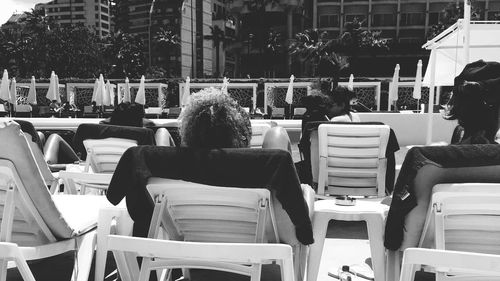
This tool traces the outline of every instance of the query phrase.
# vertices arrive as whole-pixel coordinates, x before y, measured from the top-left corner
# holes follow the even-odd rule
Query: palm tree
[[[271,77],[275,77],[275,71],[274,67],[276,64],[276,57],[278,57],[283,51],[283,39],[280,32],[270,31],[268,35],[268,37],[266,41],[265,50],[269,57],[268,61],[270,65],[270,75]]]
[[[160,32],[159,30],[154,37],[157,47],[165,57],[166,61],[165,69],[167,69],[168,70],[170,62],[170,54],[172,50],[173,47],[181,45],[180,44],[180,40],[179,35],[170,30],[162,28],[160,28]]]
[[[313,67],[312,74],[306,71],[306,75],[309,74],[313,76],[337,76],[341,69],[347,66],[345,59],[335,53],[333,49],[335,41],[326,39],[327,33],[318,31],[317,29],[310,29],[295,35],[295,41],[289,46],[289,53],[294,57],[298,57],[303,64],[311,63]]]

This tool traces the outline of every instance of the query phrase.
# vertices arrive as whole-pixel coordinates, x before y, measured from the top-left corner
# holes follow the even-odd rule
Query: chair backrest
[[[283,108],[273,108],[272,111],[272,116],[270,117],[275,118],[285,118],[285,109]]]
[[[84,106],[83,111],[85,113],[93,113],[93,107],[91,106]]]
[[[400,277],[400,281],[410,281],[414,280],[415,272],[422,265],[432,266],[437,273],[449,273],[458,272],[490,277],[491,276],[495,276],[498,281],[500,277],[500,256],[486,254],[439,250],[418,248],[410,248],[405,250],[402,263],[402,269]],[[479,280],[476,278],[474,279],[464,279],[467,280]]]
[[[432,203],[435,225],[435,245],[437,249],[463,251],[500,255],[500,193],[462,192],[436,192],[432,198]]]
[[[182,108],[180,107],[172,107],[168,109],[168,116],[171,117],[176,117],[176,118],[181,114]]]
[[[32,109],[31,105],[28,105],[20,104],[16,106],[16,112],[31,112],[32,110]]]
[[[83,141],[87,154],[85,169],[87,172],[90,166],[95,173],[113,173],[123,153],[129,148],[138,144],[135,140],[119,138],[107,138],[105,139],[87,139]]]
[[[162,114],[162,108],[160,107],[149,107],[145,109],[145,114],[154,114],[158,115]]]
[[[306,108],[300,107],[296,107],[298,108],[294,108],[293,115],[293,119],[301,119],[305,113],[306,112]]]
[[[251,149],[252,148],[262,148],[262,146],[264,142],[264,138],[266,133],[271,127],[271,125],[262,123],[263,124],[252,124],[252,136],[250,144]]]
[[[388,125],[360,125],[338,124],[321,124],[318,129],[319,155],[319,160],[318,195],[332,194],[333,195],[351,195],[374,196],[382,197],[385,196],[385,177],[387,165],[386,153],[386,149],[389,137],[390,129]]]
[[[74,231],[63,218],[53,201],[28,143],[18,124],[12,122],[0,123],[0,138],[5,145],[0,150],[0,205],[0,214],[2,219],[0,233],[1,241],[13,242],[25,246],[33,246],[68,238],[74,236]]]
[[[273,208],[269,190],[256,188],[251,189],[220,187],[198,184],[188,182],[178,183],[168,184],[149,184],[147,188],[154,197],[161,196],[161,205],[159,213],[161,220],[156,220],[153,215],[152,223],[163,221],[168,234],[171,239],[195,242],[221,242],[244,243],[263,243],[270,239],[272,243],[279,241],[278,234],[275,222]],[[271,237],[265,237],[266,228],[271,231]]]

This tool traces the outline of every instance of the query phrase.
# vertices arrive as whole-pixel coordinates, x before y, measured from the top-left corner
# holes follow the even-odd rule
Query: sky
[[[0,25],[4,24],[10,17],[15,11],[19,12],[30,11],[33,7],[34,9],[35,4],[40,3],[48,2],[50,0],[0,0]]]

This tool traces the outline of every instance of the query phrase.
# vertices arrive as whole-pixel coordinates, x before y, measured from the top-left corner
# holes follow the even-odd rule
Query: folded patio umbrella
[[[185,81],[184,90],[183,88],[183,93],[180,106],[184,106],[188,104],[186,103],[189,103],[190,91],[190,78],[188,75]]]
[[[105,84],[104,79],[102,74],[100,74],[97,86],[95,98],[93,101],[95,101],[97,106],[100,106],[104,105],[105,86]]]
[[[110,105],[114,106],[115,104],[115,94],[114,90],[112,86],[114,86],[109,82],[111,81],[107,80],[106,86],[106,90],[108,97],[109,95],[110,101]]]
[[[417,68],[416,72],[415,83],[413,90],[413,98],[416,99],[421,99],[422,78],[422,60],[419,60],[417,64]]]
[[[285,101],[287,103],[291,105],[293,102],[293,89],[294,77],[293,73],[290,77],[289,83],[286,94]]]
[[[145,78],[143,74],[140,81],[140,83],[139,88],[135,97],[135,103],[145,105],[146,100],[145,93]]]
[[[228,94],[228,88],[227,90],[229,83],[229,79],[225,77],[224,76],[221,88],[221,92],[225,94]]]
[[[10,90],[10,101],[13,105],[13,109],[14,111],[16,110],[17,102],[17,84],[15,78],[12,78]]]
[[[50,100],[50,101],[54,101],[60,102],[60,98],[59,94],[58,83],[57,85],[58,80],[56,76],[54,71],[52,71],[51,74],[49,87],[46,96],[46,98]]]
[[[91,100],[94,101],[96,100],[97,90],[98,85],[99,83],[99,79],[96,79],[93,87],[93,91],[92,98]]]
[[[108,106],[111,105],[111,101],[109,87],[111,87],[110,84],[109,80],[105,83],[104,87],[103,100],[102,98],[103,104],[104,106]]]
[[[35,78],[36,77],[32,76],[28,95],[27,99],[27,103],[36,105],[37,104],[36,93],[36,85]]]
[[[348,90],[353,91],[354,89],[354,77],[352,73],[349,78],[348,84],[347,86]]]
[[[10,83],[7,70],[4,70],[4,71],[0,85],[0,98],[5,101],[9,101],[10,99],[9,85]]]
[[[400,68],[399,64],[396,64],[392,80],[392,82],[391,86],[389,90],[389,95],[388,100],[389,104],[392,104],[393,101],[397,101],[398,100],[398,96],[399,72]],[[390,108],[387,109],[390,110]]]
[[[131,97],[130,90],[129,79],[127,76],[125,80],[125,85],[123,98],[122,102],[131,102]]]

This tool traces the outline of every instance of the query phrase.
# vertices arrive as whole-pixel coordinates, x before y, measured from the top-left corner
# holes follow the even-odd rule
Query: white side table
[[[370,245],[375,281],[385,281],[385,249],[383,244],[383,240],[385,220],[389,206],[380,203],[381,199],[375,201],[368,199],[358,199],[355,206],[340,206],[335,204],[335,200],[322,200],[316,201],[314,206],[313,227],[313,231],[315,243],[311,245],[309,256],[307,281],[316,281],[324,245],[328,224],[330,220],[354,221],[365,221],[367,225],[368,236]]]

